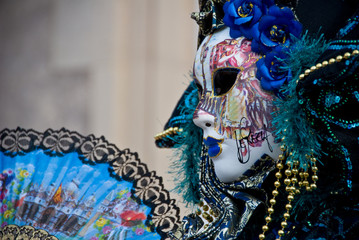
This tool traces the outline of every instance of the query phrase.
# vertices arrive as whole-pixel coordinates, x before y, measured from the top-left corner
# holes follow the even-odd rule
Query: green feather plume
[[[181,124],[182,131],[179,138],[176,139],[174,147],[175,149],[172,161],[170,173],[175,175],[175,186],[174,191],[182,195],[184,200],[188,204],[194,204],[198,203],[200,199],[199,188],[199,182],[200,178],[199,174],[200,170],[200,164],[202,143],[203,139],[202,134],[202,129],[196,126],[192,121],[194,112],[198,103],[198,99],[197,88],[194,82],[192,82],[192,92],[185,97],[183,104],[179,104],[180,115],[186,116],[186,122]]]
[[[289,48],[287,53],[289,57],[283,61],[285,66],[283,70],[291,70],[294,78],[286,85],[282,87],[281,91],[286,97],[277,99],[274,103],[278,110],[273,115],[273,122],[276,128],[276,132],[277,139],[286,145],[287,151],[293,153],[287,158],[287,162],[292,163],[297,160],[299,161],[301,167],[306,169],[308,161],[306,155],[320,156],[320,145],[318,141],[318,136],[311,127],[301,106],[296,91],[297,84],[296,81],[304,71],[315,64],[320,55],[324,52],[327,47],[327,44],[323,38],[323,35],[312,38],[305,33],[301,39],[297,39],[293,45]]]

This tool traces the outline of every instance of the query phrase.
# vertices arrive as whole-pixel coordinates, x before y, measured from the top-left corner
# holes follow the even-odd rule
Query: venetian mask
[[[256,77],[256,62],[261,56],[251,51],[251,41],[242,37],[233,40],[229,35],[229,28],[224,29],[206,37],[199,48],[195,58],[193,74],[199,88],[200,100],[193,118],[195,124],[203,129],[204,143],[207,147],[209,156],[212,160],[217,177],[223,182],[231,182],[237,180],[241,177],[265,154],[275,158],[281,153],[272,133],[271,114],[274,110],[273,101],[274,95],[262,89],[259,81]]]

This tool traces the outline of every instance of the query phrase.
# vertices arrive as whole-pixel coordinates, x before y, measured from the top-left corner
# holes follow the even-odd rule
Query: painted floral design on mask
[[[206,75],[210,80],[207,79],[198,84],[203,85],[203,90],[200,102],[193,118],[197,117],[198,110],[202,110],[214,116],[215,118],[215,127],[218,133],[232,139],[242,139],[261,130],[268,130],[272,127],[269,121],[270,113],[273,108],[271,103],[273,96],[263,91],[257,78],[255,77],[256,73],[256,63],[261,56],[251,51],[251,41],[243,37],[236,39],[225,39],[212,47],[208,56],[202,56],[202,62],[204,57],[209,63],[210,77],[207,72],[201,75]],[[251,144],[258,145],[258,142],[251,142]],[[206,51],[208,51],[208,47],[203,47]]]
[[[253,165],[264,153],[274,157],[277,155],[277,145],[272,134],[271,114],[274,110],[273,101],[274,95],[262,89],[259,81],[256,77],[257,69],[256,63],[262,57],[252,51],[252,41],[244,37],[231,38],[228,27],[207,37],[199,48],[196,57],[193,71],[200,93],[200,100],[193,117],[195,124],[203,129],[204,143],[207,147],[208,156],[212,159],[217,177],[224,182],[234,181]]]

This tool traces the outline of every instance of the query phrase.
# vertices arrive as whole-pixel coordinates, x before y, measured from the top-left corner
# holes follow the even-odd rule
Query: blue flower
[[[288,8],[280,8],[274,5],[268,9],[267,15],[263,16],[260,21],[258,27],[258,37],[254,38],[252,42],[252,51],[264,54],[270,51],[274,48],[280,45],[288,47],[292,41],[291,37],[293,36],[297,38],[300,36],[302,30],[302,26],[299,22],[295,20],[293,12]]]
[[[283,84],[289,82],[292,78],[292,74],[290,69],[284,69],[284,60],[287,56],[284,51],[283,47],[277,47],[272,51],[264,57],[257,61],[257,72],[256,76],[260,81],[263,89],[269,91],[274,91],[274,93],[278,94],[280,89]]]
[[[258,23],[262,16],[266,14],[268,8],[274,4],[274,0],[231,0],[225,3],[223,7],[225,15],[223,19],[224,23],[230,28],[230,36],[233,38],[237,38],[243,36],[248,39],[252,39],[258,36]]]

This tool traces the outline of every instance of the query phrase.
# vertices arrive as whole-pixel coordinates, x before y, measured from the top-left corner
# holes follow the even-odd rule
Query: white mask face
[[[231,182],[237,180],[247,170],[264,154],[276,158],[280,152],[272,134],[271,113],[275,110],[272,102],[274,97],[270,92],[266,92],[261,88],[260,83],[256,77],[256,62],[261,56],[251,51],[251,41],[242,37],[233,40],[229,35],[229,29],[226,28],[207,37],[200,46],[196,55],[193,73],[201,92],[201,97],[193,118],[195,124],[204,130],[204,142],[208,148],[208,153],[214,164],[216,175],[223,182]]]

